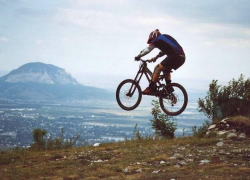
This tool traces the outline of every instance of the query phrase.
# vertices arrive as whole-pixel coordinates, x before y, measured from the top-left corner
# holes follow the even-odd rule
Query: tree
[[[222,119],[226,117],[229,117],[237,115],[241,115],[246,116],[250,115],[250,79],[244,80],[244,76],[242,75],[241,74],[238,80],[233,79],[233,80],[229,82],[228,86],[222,86],[217,84],[218,80],[213,80],[211,84],[209,86],[209,90],[205,99],[200,99],[199,97],[198,104],[198,109],[199,111],[204,113],[208,118],[213,120],[214,121]]]
[[[158,135],[167,138],[173,139],[174,137],[174,133],[177,128],[176,129],[176,124],[172,121],[170,119],[165,113],[161,113],[159,102],[153,99],[152,104],[154,106],[151,111],[151,113],[154,117],[154,119],[150,120],[152,124],[152,127],[155,131],[156,135]]]

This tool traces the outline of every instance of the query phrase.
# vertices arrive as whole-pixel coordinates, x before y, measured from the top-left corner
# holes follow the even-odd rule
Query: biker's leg
[[[170,72],[166,72],[165,74],[165,78],[166,84],[170,84],[171,82],[171,73]]]
[[[147,88],[143,91],[145,94],[153,92],[157,91],[156,90],[156,82],[158,81],[161,71],[165,69],[161,64],[159,64],[156,66],[155,67],[152,77],[151,81],[148,88]]]

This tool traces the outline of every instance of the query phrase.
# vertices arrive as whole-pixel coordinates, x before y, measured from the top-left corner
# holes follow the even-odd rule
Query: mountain
[[[50,64],[46,64],[38,62],[33,63],[29,63],[22,66],[17,69],[13,70],[8,74],[0,78],[0,99],[13,100],[41,101],[66,101],[85,100],[94,99],[107,100],[112,97],[112,93],[104,89],[97,88],[85,86],[80,84],[79,82],[63,69],[56,66]]]
[[[0,78],[0,81],[4,82],[13,83],[31,83],[29,82],[36,83],[51,84],[72,85],[79,85],[79,84],[76,79],[75,79],[68,73],[63,69],[56,66],[50,64],[46,64],[38,62],[34,63],[29,63],[22,66],[12,71],[8,74]]]

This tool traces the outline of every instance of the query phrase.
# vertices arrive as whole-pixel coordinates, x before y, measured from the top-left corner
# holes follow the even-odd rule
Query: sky
[[[147,40],[151,31],[158,29],[164,34],[168,34],[174,37],[184,49],[186,56],[186,63],[172,74],[172,78],[182,84],[196,84],[196,88],[202,86],[208,89],[208,85],[201,82],[210,82],[215,78],[221,82],[228,82],[233,78],[237,79],[242,74],[250,78],[250,0],[211,0],[207,1],[195,0],[184,1],[179,0],[63,0],[0,0],[0,77],[26,63],[33,62],[41,62],[58,66],[63,68],[79,81],[86,85],[97,86],[115,90],[117,83],[126,78],[134,78],[140,63],[134,61],[134,57],[138,55],[140,51],[147,47]],[[155,49],[143,59],[148,59],[158,54],[159,50]],[[152,71],[157,63],[148,65]],[[162,59],[157,60],[159,64]]]

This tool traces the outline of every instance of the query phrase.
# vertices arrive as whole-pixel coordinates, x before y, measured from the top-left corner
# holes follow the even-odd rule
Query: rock
[[[154,174],[157,174],[161,171],[159,170],[151,172]]]
[[[223,146],[224,143],[222,141],[220,142],[219,142],[215,145],[218,146]]]
[[[160,161],[160,164],[165,164],[165,161]]]
[[[142,168],[138,168],[140,169],[136,170],[136,172],[140,172],[141,173],[142,172]]]
[[[243,133],[242,133],[237,137],[240,139],[246,139],[246,135]]]
[[[184,161],[179,161],[178,163],[182,165],[186,165],[187,163]]]
[[[222,135],[228,132],[229,131],[222,130],[224,131],[218,131],[217,133],[218,135]]]
[[[200,164],[209,163],[210,163],[210,160],[204,159],[205,160],[201,160],[200,163]]]
[[[207,129],[209,130],[212,129],[216,127],[216,124],[214,124],[210,125],[211,126]]]
[[[130,169],[126,168],[122,170],[124,171],[122,172],[128,173],[130,171],[128,170]]]
[[[96,143],[92,146],[97,147],[101,144],[100,143]]]
[[[175,153],[172,157],[178,158],[183,158],[184,156],[184,155],[177,153]],[[171,157],[170,157],[170,158],[171,158]]]
[[[172,157],[174,156],[170,157],[170,159],[176,159],[176,157]]]
[[[227,137],[228,138],[233,138],[237,137],[237,134],[232,132],[228,134]]]
[[[228,123],[226,121],[230,119],[228,118],[224,118],[226,119],[221,120],[221,123]]]

